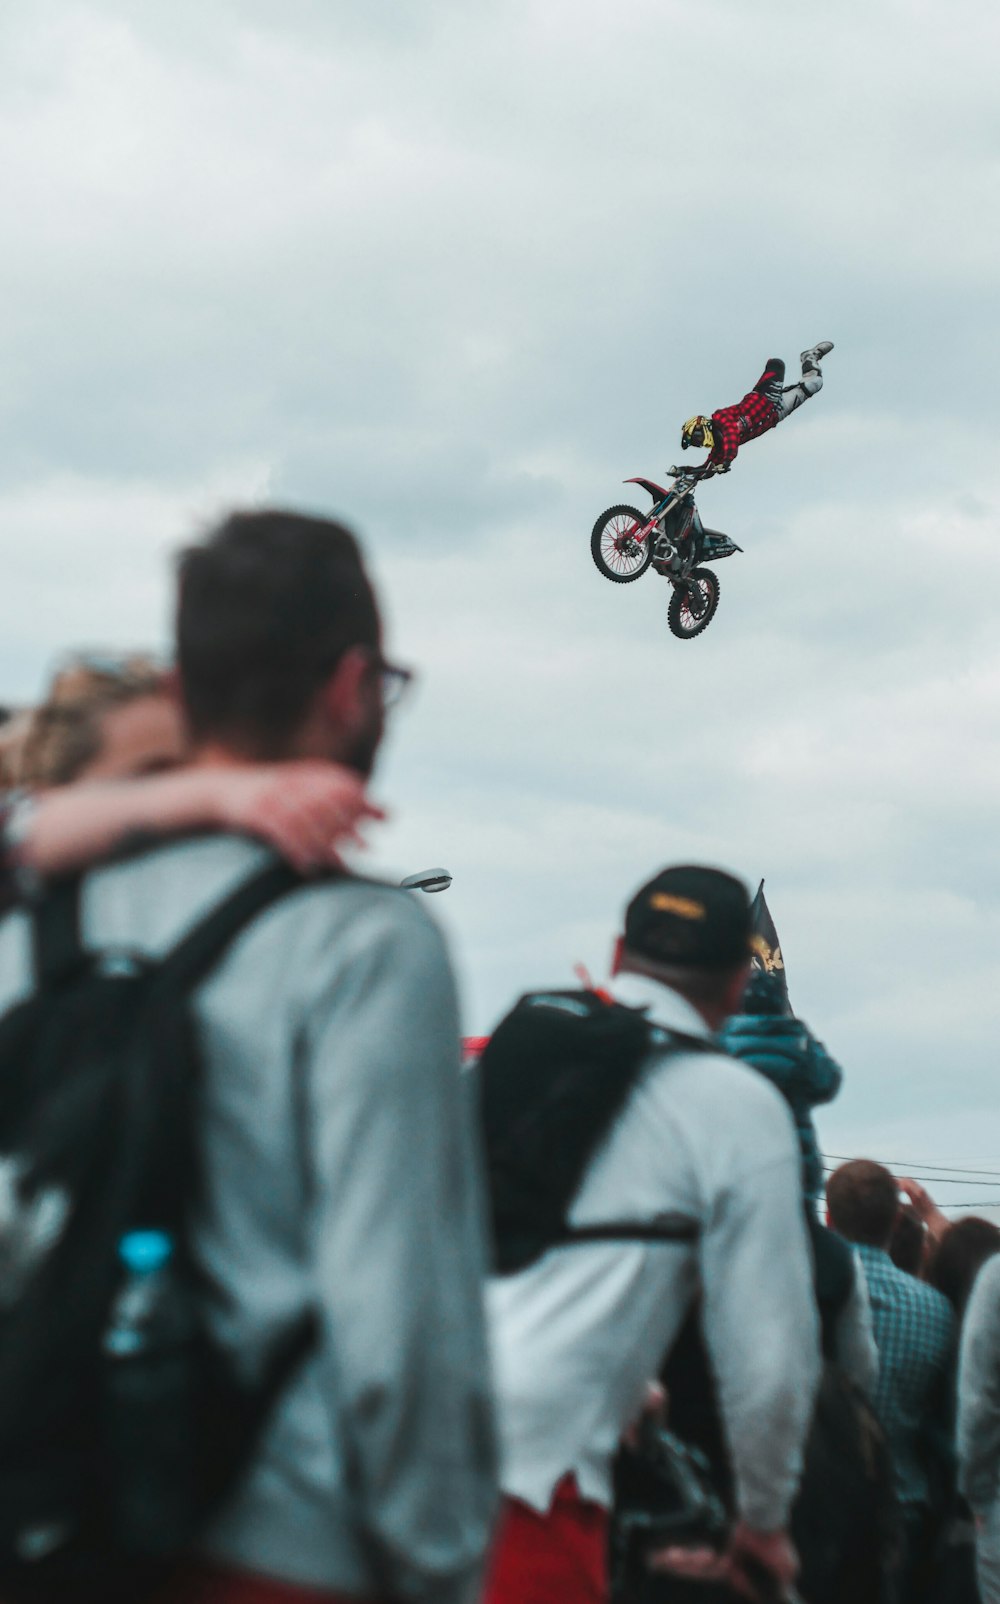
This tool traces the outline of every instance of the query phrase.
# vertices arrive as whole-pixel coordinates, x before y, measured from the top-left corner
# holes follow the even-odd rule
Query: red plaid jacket
[[[779,416],[776,407],[763,391],[765,386],[772,387],[780,384],[780,378],[770,370],[766,370],[756,386],[739,403],[712,413],[712,421],[715,443],[707,461],[712,464],[728,466],[735,458],[741,445],[776,426]]]

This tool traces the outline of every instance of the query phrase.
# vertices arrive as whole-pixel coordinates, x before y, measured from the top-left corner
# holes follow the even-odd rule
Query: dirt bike
[[[612,506],[599,517],[590,536],[593,561],[604,576],[614,583],[630,583],[641,577],[650,566],[670,581],[673,591],[668,607],[668,625],[677,638],[690,639],[706,630],[718,606],[720,590],[717,574],[701,564],[720,560],[743,550],[725,534],[704,527],[694,501],[694,488],[704,475],[700,470],[670,468],[667,473],[675,480],[671,490],[641,476],[624,481],[640,485],[652,498],[654,505],[648,518],[632,506]]]

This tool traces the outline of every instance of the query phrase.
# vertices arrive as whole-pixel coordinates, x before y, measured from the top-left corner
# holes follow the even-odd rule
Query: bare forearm
[[[19,853],[24,864],[44,877],[75,870],[106,856],[131,836],[168,834],[177,830],[213,826],[221,820],[215,778],[211,771],[192,769],[165,776],[62,788],[41,795]]]
[[[910,1178],[903,1178],[899,1184],[909,1197],[914,1211],[926,1229],[928,1237],[933,1244],[941,1240],[950,1222],[925,1188],[919,1183]]]
[[[258,765],[246,764],[196,766],[166,775],[84,786],[78,785],[46,793],[37,799],[33,815],[18,832],[17,853],[21,865],[42,878],[85,867],[106,857],[130,837],[157,836],[217,828],[255,835],[275,849],[302,874],[337,866],[339,848],[346,840],[362,846],[361,825],[384,818],[384,812],[367,798],[361,775],[332,763],[306,761]]]

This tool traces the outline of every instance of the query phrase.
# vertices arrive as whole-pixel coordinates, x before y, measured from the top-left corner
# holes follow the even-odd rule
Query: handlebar
[[[700,481],[700,477],[688,470],[669,469],[667,475],[675,480],[671,495],[679,500],[691,494]]]
[[[693,482],[713,476],[726,470],[722,465],[711,463],[706,463],[700,466],[686,466],[682,467],[672,466],[666,470],[668,476],[678,479],[686,479],[690,478]]]

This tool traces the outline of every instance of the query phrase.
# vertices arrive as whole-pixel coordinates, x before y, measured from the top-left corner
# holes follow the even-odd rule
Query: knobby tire
[[[614,583],[622,584],[634,582],[646,572],[652,559],[652,539],[648,538],[641,550],[641,556],[635,559],[636,566],[630,570],[627,565],[630,559],[622,552],[617,556],[622,565],[619,569],[613,566],[614,536],[605,541],[606,532],[615,519],[619,520],[621,527],[615,532],[620,539],[627,529],[626,519],[630,519],[641,528],[648,521],[639,510],[627,505],[619,505],[608,509],[599,517],[594,526],[591,537],[591,552],[595,565],[604,577]],[[605,544],[609,554],[605,557]]]
[[[688,577],[692,580],[706,582],[710,590],[708,605],[701,617],[696,619],[690,609],[686,587],[678,585],[673,587],[668,609],[668,625],[674,636],[683,640],[693,639],[707,628],[715,614],[719,603],[720,589],[718,577],[713,571],[706,568],[695,568]]]

